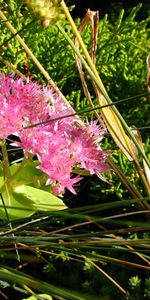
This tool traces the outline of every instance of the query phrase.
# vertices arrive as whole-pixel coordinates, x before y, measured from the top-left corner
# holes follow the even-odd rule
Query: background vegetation
[[[113,171],[108,177],[106,182],[100,181],[96,176],[84,178],[76,197],[66,191],[64,201],[69,208],[62,212],[54,212],[38,213],[30,218],[12,221],[12,228],[16,229],[9,234],[9,224],[1,219],[0,246],[1,267],[0,276],[0,298],[5,299],[51,299],[46,297],[50,296],[54,299],[100,299],[104,300],[115,299],[125,299],[146,300],[150,299],[149,234],[149,214],[138,210],[138,199],[133,199],[128,190],[121,182]],[[128,14],[121,10],[118,17],[115,8],[110,18],[106,15],[100,18],[96,62],[97,69],[106,88],[113,102],[123,99],[129,99],[116,105],[129,126],[133,125],[140,130],[147,155],[149,156],[149,98],[147,94],[147,74],[146,59],[150,49],[150,32],[149,27],[150,17],[144,17],[139,20],[135,17],[140,15],[140,4],[136,8],[132,8]],[[53,25],[46,29],[42,28],[40,22],[36,21],[27,7],[20,1],[0,1],[1,9],[22,37],[28,46],[63,93],[76,111],[89,108],[89,105],[83,91],[75,61],[74,54],[58,27]],[[45,79],[36,66],[6,26],[5,21],[0,22],[1,49],[0,66],[2,73],[8,74],[16,69],[25,75],[46,85]],[[139,174],[133,163],[128,161],[112,140],[107,132],[102,147],[110,153],[113,160],[127,178],[137,189],[143,197],[147,196],[142,184]],[[91,50],[91,27],[87,25],[82,35],[89,51]],[[8,146],[11,165],[24,154],[20,151],[15,151]],[[94,104],[96,105],[96,97],[89,77],[86,73],[90,93]],[[73,39],[71,27],[66,20],[62,23],[69,36]],[[18,244],[17,248],[21,261],[17,261],[14,243]],[[95,118],[92,111],[85,115],[89,120]],[[81,20],[76,18],[76,25],[80,24]],[[37,296],[40,294],[47,294],[47,296]],[[84,114],[81,118],[86,119]]]

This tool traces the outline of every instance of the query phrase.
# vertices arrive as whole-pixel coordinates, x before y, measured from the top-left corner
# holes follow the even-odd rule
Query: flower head
[[[104,134],[104,130],[93,121],[85,126],[80,124],[78,116],[67,116],[73,113],[72,108],[63,101],[60,95],[55,95],[53,89],[46,87],[41,87],[37,82],[30,82],[24,83],[22,79],[18,79],[11,76],[7,76],[0,74],[0,124],[1,128],[0,135],[0,139],[4,139],[13,134],[17,134],[20,138],[20,142],[15,144],[22,147],[26,156],[30,153],[37,156],[39,163],[38,168],[49,176],[46,184],[51,184],[55,193],[63,193],[65,188],[69,189],[72,193],[76,193],[75,188],[77,184],[81,179],[80,175],[72,177],[72,172],[75,165],[79,168],[88,170],[90,174],[99,174],[108,170],[106,162],[107,154],[101,149],[100,144]],[[40,123],[44,122],[38,126],[24,129],[24,128],[35,123]]]
[[[49,106],[47,94],[43,88],[41,88],[39,84],[31,82],[24,83],[22,79],[15,79],[12,75],[6,76],[4,74],[0,74],[0,125],[1,123],[0,139],[6,138],[9,135],[14,134],[19,131],[25,126],[32,123],[38,122],[44,120],[49,117],[48,112],[48,108]],[[49,88],[49,97],[53,98],[53,92]]]

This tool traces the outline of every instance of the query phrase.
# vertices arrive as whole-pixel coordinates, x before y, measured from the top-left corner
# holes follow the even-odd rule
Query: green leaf
[[[10,167],[11,175],[7,184],[7,190],[4,186],[4,180],[3,176],[0,176],[0,185],[3,202],[0,198],[0,218],[6,219],[6,209],[10,219],[24,218],[30,216],[38,211],[55,211],[67,208],[61,199],[51,194],[45,185],[46,179],[45,174],[36,168],[39,162],[30,160],[26,160],[23,165],[21,164],[14,164]],[[2,175],[2,162],[0,165],[0,175]],[[30,185],[25,185],[25,183],[32,184]],[[5,210],[4,203],[6,208]]]
[[[50,210],[52,211],[65,209],[66,207],[62,200],[49,192],[38,189],[30,186],[24,185],[20,186],[19,186],[13,189],[13,195],[17,201],[25,205],[26,205],[27,200],[29,205],[33,209],[37,211],[41,210],[44,211]]]
[[[15,219],[21,218],[25,218],[30,216],[36,212],[36,210],[37,209],[33,208],[32,202],[28,199],[26,199],[26,202],[24,202],[18,201],[12,191],[13,190],[9,190],[9,196],[4,192],[2,193],[3,203],[0,198],[0,219],[7,219],[6,212],[4,207],[3,202],[5,203],[6,210],[10,220]]]
[[[11,219],[26,218],[38,211],[55,211],[65,209],[66,207],[62,200],[49,192],[41,190],[40,189],[29,186],[22,185],[20,186],[15,188],[11,188],[11,190],[9,190],[9,198],[8,196],[4,191],[2,195],[10,220]],[[3,206],[2,200],[0,198],[0,218],[2,219],[6,219],[6,214],[5,209]]]

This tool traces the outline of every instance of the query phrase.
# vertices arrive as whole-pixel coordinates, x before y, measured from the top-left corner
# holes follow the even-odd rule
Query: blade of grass
[[[121,294],[126,295],[127,293],[123,287],[119,284],[109,275],[101,268],[95,263],[90,259],[84,256],[83,256],[85,260],[86,261],[92,265],[102,274],[114,285],[115,285]]]
[[[90,300],[92,296],[92,299],[96,300],[96,299],[93,295],[91,296],[85,295],[85,296],[78,293],[74,291],[65,290],[64,288],[62,289],[49,283],[39,280],[28,275],[23,274],[20,272],[7,267],[1,265],[0,268],[0,278],[3,280],[14,283],[15,282],[20,285],[23,286],[25,285],[32,289],[32,288],[46,293],[50,293],[52,296],[56,294],[57,295],[62,296],[69,300],[69,299],[76,300]]]
[[[98,74],[94,64],[93,63],[89,54],[81,37],[71,16],[67,7],[64,2],[62,0],[61,4],[65,14],[76,36],[85,56],[88,62],[89,66],[88,69],[86,62],[74,46],[72,42],[68,36],[64,31],[60,24],[56,24],[60,30],[64,35],[70,44],[73,49],[80,58],[84,64],[84,65],[93,79],[94,79],[100,90],[102,94],[102,99],[104,100],[105,98],[105,103],[102,100],[102,103],[100,104],[106,104],[106,102],[110,103],[111,101]],[[145,154],[141,148],[138,144],[134,136],[125,121],[121,115],[115,107],[113,107],[113,111],[111,113],[109,110],[109,114],[110,112],[113,119],[114,116],[114,122],[118,122],[118,126],[117,129],[121,130],[121,137],[123,133],[124,138],[123,144],[125,149],[129,152],[133,159],[137,159],[132,148],[132,146],[129,141],[129,138],[126,139],[126,135],[123,129],[122,125],[123,125],[129,135],[150,168],[150,163],[147,158]],[[143,176],[142,178],[144,181],[145,187],[146,185],[145,180],[146,180]],[[114,128],[114,135],[116,130]],[[109,125],[111,125],[110,122]]]
[[[92,55],[91,54],[93,64],[95,65],[96,59],[97,40],[98,30],[98,14],[94,13],[89,10],[88,10],[80,25],[78,29],[79,34],[81,34],[84,29],[87,25],[89,21],[90,21],[92,29],[92,51],[94,51]],[[95,109],[94,111],[94,106],[85,78],[84,73],[82,69],[82,63],[79,57],[75,53],[76,59],[76,63],[80,77],[85,96],[92,107],[97,118],[102,126],[104,126],[100,116],[99,115]],[[101,106],[101,109],[103,117],[108,128],[113,138],[116,142],[117,145],[118,143],[118,136],[122,136],[121,132],[117,134],[117,141],[116,138],[116,130],[118,131],[117,127],[114,123],[112,127],[112,122],[116,122],[111,113],[111,109],[109,106],[103,115],[103,107],[107,105],[105,100],[105,98],[103,103],[102,101],[103,106]],[[126,186],[133,197],[137,197],[137,193],[140,198],[140,194],[124,175],[120,170],[116,168],[113,162],[109,157],[108,159],[108,163],[114,171],[117,169],[118,172],[115,174],[118,174],[121,181]],[[146,182],[144,175],[137,160],[137,159],[134,158],[135,161],[138,169],[141,174],[147,190],[150,190],[149,185],[149,181]],[[104,98],[102,94],[101,95],[94,81],[93,83],[94,89],[97,96],[99,100],[100,105],[101,103],[100,98],[101,99]],[[149,204],[147,203],[142,203],[138,205],[144,209],[147,208],[149,209]],[[78,40],[76,35],[75,38],[75,45],[79,51],[79,45]],[[122,138],[119,142],[120,148],[124,147]],[[94,24],[94,17],[96,17],[96,23],[94,27]],[[128,154],[130,153],[126,153],[126,149],[124,149],[125,153]],[[109,123],[111,120],[111,126]],[[134,152],[136,152],[136,149],[134,149]],[[144,153],[144,149],[142,146],[143,151]],[[144,165],[146,164],[144,160]],[[124,136],[124,132],[122,132],[123,134]],[[128,139],[128,137],[125,138]],[[129,159],[128,155],[127,156]]]
[[[66,104],[69,105],[67,100],[66,99],[57,87],[53,80],[51,78],[48,73],[43,67],[33,53],[29,48],[13,26],[8,20],[5,15],[2,11],[0,11],[0,15],[1,19],[5,21],[6,25],[13,34],[14,36],[19,42],[29,56],[32,60],[43,75],[50,85],[54,87],[55,91],[59,93]]]

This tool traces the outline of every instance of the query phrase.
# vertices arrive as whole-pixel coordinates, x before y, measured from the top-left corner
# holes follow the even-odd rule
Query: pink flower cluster
[[[60,96],[56,96],[52,88],[46,87],[41,87],[38,83],[32,82],[24,83],[22,79],[15,78],[11,75],[7,76],[0,74],[0,124],[1,128],[0,133],[0,139],[5,139],[10,135],[17,135],[21,139],[18,145],[22,147],[26,156],[30,153],[37,156],[39,163],[38,168],[48,175],[47,184],[51,184],[53,188],[53,192],[58,195],[63,194],[66,188],[75,193],[75,186],[81,179],[80,175],[72,176],[72,171],[75,166],[81,169],[86,169],[92,174],[99,174],[108,170],[106,162],[107,155],[105,151],[101,150],[100,146],[100,142],[104,134],[104,130],[94,122],[92,122],[86,126],[79,123],[79,118],[76,116],[66,116],[73,113],[72,108],[63,101]],[[23,128],[35,123],[47,121],[48,120],[59,119],[37,126],[25,129]],[[61,119],[62,115],[67,117]]]

